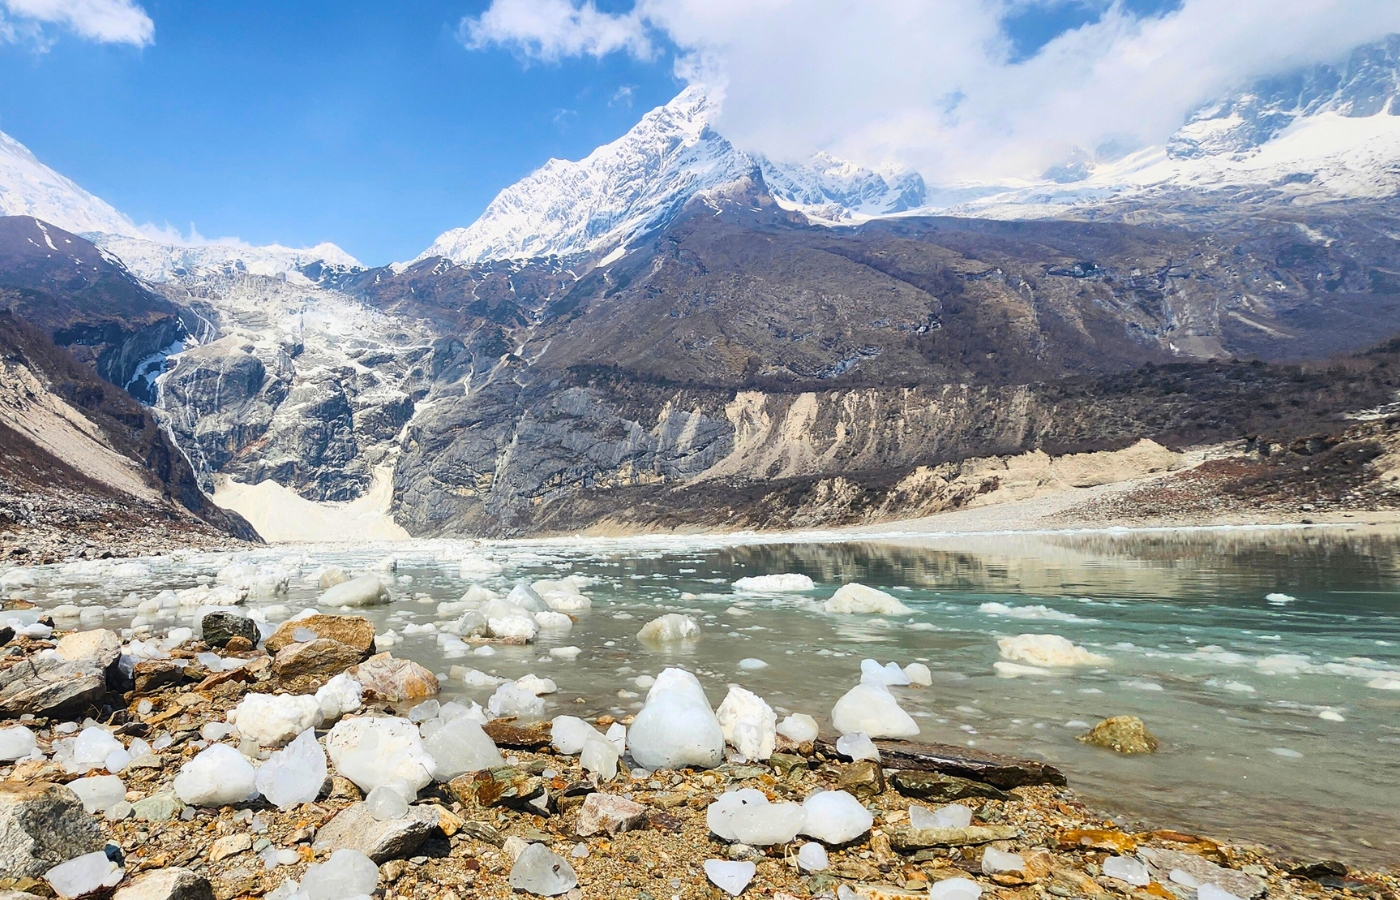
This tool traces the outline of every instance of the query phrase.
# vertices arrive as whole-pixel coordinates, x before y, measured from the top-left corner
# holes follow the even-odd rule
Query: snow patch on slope
[[[141,232],[128,218],[106,203],[40,162],[28,148],[4,133],[0,133],[0,216],[31,216],[76,234],[101,232],[131,236],[138,236]]]
[[[102,234],[90,236],[96,245],[120,259],[133,274],[148,281],[165,282],[224,276],[255,275],[274,277],[284,276],[295,283],[312,284],[302,270],[315,264],[340,269],[359,269],[364,267],[357,260],[332,242],[305,249],[290,248],[279,245],[254,246],[235,241],[217,241],[186,244],[176,244],[125,235]]]

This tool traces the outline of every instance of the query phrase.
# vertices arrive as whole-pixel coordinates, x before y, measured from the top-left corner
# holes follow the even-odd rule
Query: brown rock
[[[485,733],[499,746],[521,749],[537,749],[550,744],[552,739],[551,726],[548,721],[524,724],[503,720],[493,720],[482,726]]]
[[[183,664],[174,660],[159,659],[137,662],[133,669],[134,690],[139,694],[151,693],[163,687],[180,683],[185,678]]]
[[[892,786],[901,794],[920,799],[948,802],[976,798],[1003,800],[1009,799],[1011,795],[989,784],[934,772],[898,770],[891,777]]]
[[[355,849],[364,853],[378,865],[392,859],[411,856],[439,825],[440,816],[435,806],[411,806],[402,818],[378,821],[371,815],[367,804],[360,802],[347,807],[317,832],[313,847],[318,852],[332,853],[340,849]]]
[[[358,616],[342,616],[318,614],[285,622],[265,641],[264,646],[272,653],[277,653],[285,647],[297,642],[293,635],[300,629],[305,629],[316,634],[318,638],[333,640],[354,648],[359,652],[362,660],[374,652],[375,627],[366,619]]]
[[[575,825],[575,832],[583,838],[604,832],[611,835],[643,828],[647,825],[647,807],[619,795],[600,793],[591,793],[584,800]]]
[[[360,652],[352,646],[332,639],[319,638],[310,642],[289,644],[277,653],[272,665],[274,675],[280,680],[284,681],[303,676],[333,676],[354,665],[362,659]]]
[[[1123,754],[1155,753],[1159,746],[1159,740],[1149,732],[1142,720],[1134,716],[1116,716],[1104,720],[1096,725],[1088,732],[1078,738],[1081,742]]]
[[[236,636],[229,639],[225,645],[225,649],[231,652],[245,652],[253,649],[254,645],[248,638],[240,636]]]
[[[238,833],[221,837],[211,845],[208,856],[210,862],[216,862],[251,849],[252,845],[251,837],[245,833]]]
[[[1136,853],[1138,843],[1132,836],[1118,831],[1093,829],[1079,829],[1062,832],[1058,838],[1058,844],[1061,849],[1088,849],[1112,852],[1119,855]]]
[[[470,803],[483,807],[503,806],[520,807],[545,794],[545,786],[542,779],[529,775],[515,767],[504,766],[459,776],[448,783],[447,790],[457,800],[465,804]]]
[[[418,663],[405,659],[395,659],[390,653],[386,652],[373,656],[351,669],[350,673],[364,688],[391,702],[421,699],[436,695],[440,689],[438,680],[434,674]]]
[[[861,760],[845,766],[841,771],[838,784],[839,789],[851,794],[862,801],[883,793],[886,786],[883,771],[878,763],[870,760]]]
[[[166,868],[142,873],[115,892],[111,900],[215,900],[211,885],[205,877],[184,868]]]
[[[889,836],[894,849],[905,852],[934,847],[954,847],[971,846],[1016,838],[1020,832],[1015,826],[972,826],[960,828],[915,829],[911,827],[893,829]]]

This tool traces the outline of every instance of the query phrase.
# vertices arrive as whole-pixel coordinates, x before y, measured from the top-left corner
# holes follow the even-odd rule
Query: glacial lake
[[[88,562],[0,573],[5,595],[84,610],[83,627],[128,628],[137,617],[156,634],[191,621],[193,608],[139,614],[135,606],[163,590],[209,584],[230,563],[250,563],[287,582],[286,593],[251,600],[244,606],[274,624],[316,603],[321,567],[334,564],[352,572],[394,561],[392,605],[354,611],[400,637],[390,650],[446,675],[457,665],[510,679],[530,673],[555,680],[560,690],[546,698],[548,715],[635,712],[646,693],[634,680],[679,665],[698,674],[715,706],[733,682],[757,692],[779,711],[811,713],[828,728],[832,703],[860,679],[860,660],[923,662],[932,670],[933,686],[891,689],[928,739],[1045,760],[1062,768],[1080,797],[1132,826],[1145,823],[1272,845],[1301,856],[1391,867],[1400,856],[1400,606],[1400,536],[1358,528],[1256,529],[943,537],[887,534],[851,539],[813,533],[780,542],[758,536],[507,542],[427,541],[350,548],[283,546],[236,554],[189,553],[152,560]],[[568,632],[545,631],[529,646],[493,646],[490,655],[444,649],[437,628],[461,615],[436,610],[477,583],[505,595],[518,580],[556,579],[576,575],[592,602]],[[998,638],[1026,634],[1057,634],[1109,659],[1108,663],[1009,677],[997,671]],[[1090,723],[1120,713],[1140,716],[1164,744],[1156,755],[1124,757],[1077,742]],[[888,591],[914,610],[911,616],[826,614],[817,604],[850,580]],[[689,613],[702,627],[699,641],[666,648],[644,647],[635,634],[650,619],[667,612]],[[809,592],[768,595],[735,592],[735,579],[772,573],[806,573],[817,585]],[[467,687],[459,674],[444,681],[443,699],[486,701],[493,689]],[[581,649],[572,661],[547,652],[567,645]]]

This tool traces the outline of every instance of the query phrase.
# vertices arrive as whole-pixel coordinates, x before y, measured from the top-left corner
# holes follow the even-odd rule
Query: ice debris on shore
[[[898,704],[885,685],[861,683],[855,686],[838,700],[832,711],[832,724],[841,735],[863,732],[870,738],[909,738],[920,734],[919,726]]]
[[[1017,636],[998,638],[998,645],[1001,657],[1009,661],[1047,668],[1106,664],[1110,662],[1108,658],[1091,652],[1074,644],[1062,636],[1050,634],[1022,634]]]
[[[461,715],[448,721],[425,738],[423,746],[432,763],[432,777],[439,782],[446,782],[463,774],[503,765],[504,761],[496,745],[477,722],[467,715]]]
[[[805,820],[799,832],[833,846],[845,844],[856,839],[870,830],[873,825],[873,815],[852,795],[843,791],[817,791],[806,798],[802,805],[805,812]]]
[[[435,763],[424,747],[418,729],[406,719],[387,717],[363,717],[343,720],[332,728],[326,739],[326,750],[337,770],[366,793],[381,785],[399,781],[415,793],[431,783]]]
[[[708,880],[724,892],[736,897],[743,893],[756,874],[756,864],[752,862],[709,859],[703,863],[703,868]]]
[[[888,593],[852,581],[838,589],[833,596],[822,604],[822,609],[829,613],[892,615],[913,614],[913,610]]]
[[[75,857],[48,870],[45,874],[45,878],[58,896],[64,898],[76,898],[95,893],[104,888],[110,888],[120,883],[125,874],[122,868],[110,859],[104,851],[100,850]]]
[[[257,798],[256,771],[249,761],[236,749],[224,744],[212,744],[182,766],[173,783],[174,792],[184,802],[192,806],[219,807],[248,801]]]
[[[716,713],[725,740],[736,752],[740,761],[767,761],[772,755],[776,746],[776,714],[762,698],[738,685],[731,685],[729,691]]]
[[[819,734],[819,726],[817,722],[812,716],[801,713],[793,713],[785,717],[776,727],[777,733],[799,744],[815,741]]]
[[[707,808],[706,821],[710,831],[723,840],[755,846],[768,846],[787,843],[794,839],[807,822],[807,812],[801,804],[787,802],[769,802],[763,792],[749,788],[724,793]]]
[[[941,829],[966,828],[971,824],[973,816],[971,808],[958,804],[951,804],[932,811],[917,805],[911,805],[908,811],[911,828],[919,829]]]
[[[628,739],[633,758],[646,769],[678,769],[688,766],[711,768],[723,761],[725,741],[722,727],[711,708],[698,679],[690,673],[675,667],[661,671],[648,693],[644,707],[637,715],[628,733]]]
[[[544,844],[531,843],[516,857],[508,877],[509,884],[514,889],[545,896],[554,896],[565,893],[577,885],[577,876],[567,861],[551,851]]]

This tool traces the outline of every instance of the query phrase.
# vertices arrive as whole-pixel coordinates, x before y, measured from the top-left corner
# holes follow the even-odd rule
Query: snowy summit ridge
[[[0,216],[30,216],[75,234],[104,233],[140,237],[140,231],[131,220],[111,206],[39,161],[29,149],[8,135],[0,131]]]
[[[471,264],[488,260],[561,256],[615,250],[664,224],[694,197],[746,178],[763,179],[779,203],[825,221],[888,214],[920,206],[925,186],[917,173],[890,170],[877,173],[821,153],[810,164],[780,163],[738,149],[711,127],[719,106],[701,87],[689,86],[669,103],[649,112],[628,133],[577,161],[553,159],[530,175],[499,193],[473,225],[446,231],[414,261],[441,256],[458,263]]]

